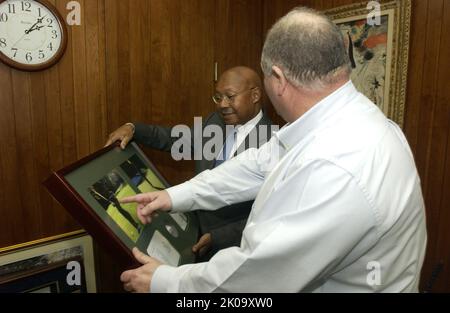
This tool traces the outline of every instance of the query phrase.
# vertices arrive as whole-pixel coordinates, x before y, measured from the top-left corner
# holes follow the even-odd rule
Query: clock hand
[[[38,30],[38,31],[43,28],[46,27],[53,27],[49,25],[52,25],[50,24],[48,25],[44,25],[38,26],[33,30]]]
[[[43,16],[45,17],[39,18],[38,17],[37,21],[30,29],[26,30],[25,29],[25,34],[23,35],[22,36],[12,47],[14,47],[27,35],[34,30],[36,29],[32,29],[39,23],[42,23],[43,19],[48,15]],[[41,28],[43,27],[39,27],[38,30]]]
[[[37,19],[36,23],[33,24],[30,28],[31,29],[25,30],[25,34],[29,34],[30,33],[34,30],[36,29],[34,27],[38,24],[42,23],[43,19],[48,15],[43,16],[45,17],[39,18]]]
[[[26,30],[24,35],[22,35],[22,37],[18,40],[17,41],[12,47],[14,47],[31,32],[34,30],[39,29],[41,28],[38,28],[40,27],[29,30]]]
[[[38,26],[34,29],[32,30],[38,30],[39,32],[40,29],[45,27],[49,25],[41,25],[43,26]]]
[[[14,48],[27,34],[24,34],[12,47]]]
[[[33,31],[35,26],[39,23],[39,21],[37,22],[30,27],[32,28],[30,28],[26,30],[25,29],[25,34],[28,34]]]

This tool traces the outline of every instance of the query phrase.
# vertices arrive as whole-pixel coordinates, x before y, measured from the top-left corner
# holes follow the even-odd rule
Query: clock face
[[[35,70],[50,66],[58,60],[55,59],[61,56],[66,38],[64,26],[57,12],[46,1],[22,0],[8,0],[6,1],[0,1],[0,56],[3,61],[8,64],[21,69],[30,70]]]

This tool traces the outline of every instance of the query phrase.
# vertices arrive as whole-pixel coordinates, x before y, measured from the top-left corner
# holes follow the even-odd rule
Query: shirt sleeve
[[[247,150],[212,170],[206,170],[187,182],[170,188],[166,190],[169,194],[172,201],[172,210],[176,212],[185,212],[195,210],[215,210],[233,204],[253,200],[256,196],[264,180],[266,174],[278,160],[276,159],[277,153],[272,153],[277,147],[276,143],[271,140],[259,149],[253,148]]]
[[[241,246],[221,250],[208,262],[174,267],[162,266],[156,270],[152,283],[152,291],[177,292],[295,292],[313,290],[315,285],[332,275],[336,269],[343,268],[361,256],[378,241],[376,219],[374,211],[354,177],[344,170],[331,162],[323,160],[315,160],[289,173],[273,187],[273,191],[260,206],[253,207],[249,220],[243,234]],[[367,275],[366,268],[361,268],[361,275]]]

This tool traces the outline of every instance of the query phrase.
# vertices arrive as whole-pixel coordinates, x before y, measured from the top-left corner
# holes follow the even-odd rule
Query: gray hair
[[[351,70],[350,63],[343,36],[339,29],[327,16],[309,8],[297,7],[291,11],[272,26],[268,33],[263,49],[261,65],[265,75],[270,76],[272,72],[272,66],[276,65],[281,68],[289,82],[295,86],[316,89],[335,83],[344,76],[349,77]]]

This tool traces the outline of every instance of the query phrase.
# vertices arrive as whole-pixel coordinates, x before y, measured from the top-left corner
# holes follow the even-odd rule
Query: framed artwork
[[[325,11],[339,27],[348,45],[350,59],[352,67],[352,80],[358,90],[364,94],[370,99],[392,120],[403,127],[404,119],[409,50],[411,7],[411,0],[396,0],[394,1],[379,1],[379,8],[372,6],[368,8],[368,2],[359,3],[335,8]]]
[[[93,237],[98,243],[106,248],[116,257],[116,261],[126,267],[133,267],[139,265],[132,254],[132,248],[137,247],[143,252],[169,265],[175,266],[195,262],[195,256],[191,250],[198,238],[198,224],[195,214],[191,213],[182,214],[178,213],[157,212],[153,217],[150,224],[143,225],[139,220],[136,213],[137,205],[120,203],[119,199],[129,196],[152,191],[163,190],[169,186],[167,182],[147,158],[137,144],[132,142],[125,149],[121,149],[118,144],[103,149],[65,168],[53,173],[44,183],[48,190]]]
[[[7,248],[3,248],[0,253],[0,293],[91,293],[96,292],[96,284],[94,262],[94,256],[92,238],[83,231],[76,232]]]

